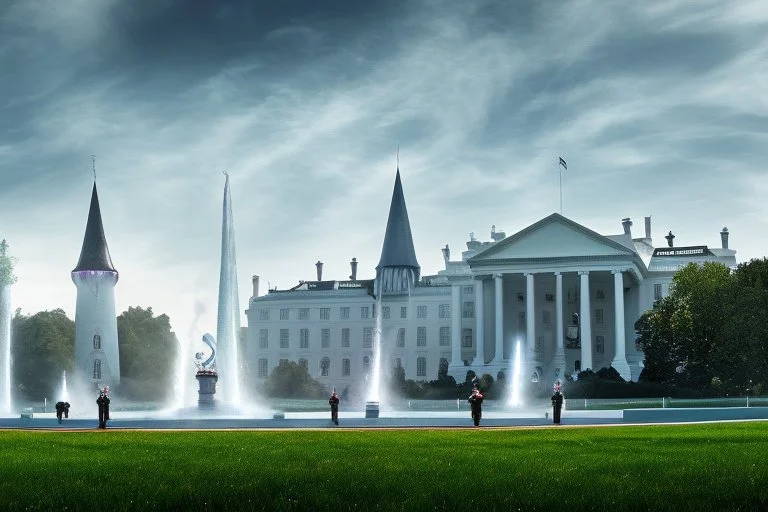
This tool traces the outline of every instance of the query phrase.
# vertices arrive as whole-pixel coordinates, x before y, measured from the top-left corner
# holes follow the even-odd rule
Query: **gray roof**
[[[116,272],[111,260],[104,232],[100,210],[96,186],[94,181],[89,212],[81,254],[78,263],[73,272],[88,270],[107,271],[111,271]]]
[[[408,267],[421,270],[416,257],[401,181],[400,174],[398,167],[392,198],[381,256],[377,269],[385,267]]]

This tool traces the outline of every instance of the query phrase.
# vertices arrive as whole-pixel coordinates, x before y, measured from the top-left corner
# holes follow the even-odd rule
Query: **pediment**
[[[594,256],[614,256],[634,254],[632,250],[617,242],[595,232],[558,214],[553,214],[509,237],[508,237],[469,259],[470,265],[493,262],[503,260],[560,258]]]

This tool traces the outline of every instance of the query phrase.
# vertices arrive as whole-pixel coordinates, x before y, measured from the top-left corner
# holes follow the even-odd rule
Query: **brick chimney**
[[[729,232],[727,227],[724,227],[722,231],[720,232],[721,238],[722,248],[724,249],[728,249]]]
[[[646,215],[645,220],[645,238],[647,239],[651,239],[651,217]]]
[[[353,257],[350,263],[351,267],[351,271],[350,280],[355,281],[357,277],[357,268],[358,264],[357,259]]]

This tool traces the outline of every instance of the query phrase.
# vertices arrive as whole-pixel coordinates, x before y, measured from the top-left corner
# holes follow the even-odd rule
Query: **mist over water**
[[[2,357],[2,366],[0,366],[0,372],[2,372],[0,396],[0,412],[11,412],[12,408],[11,383],[11,324],[12,320],[11,311],[11,298],[10,285],[0,285],[0,351],[0,357]]]

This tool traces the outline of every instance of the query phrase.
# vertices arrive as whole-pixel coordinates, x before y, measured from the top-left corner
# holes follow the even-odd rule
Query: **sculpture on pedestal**
[[[202,338],[211,350],[211,354],[204,360],[202,351],[195,354],[195,364],[197,368],[196,378],[199,385],[199,392],[198,407],[201,409],[213,409],[215,405],[214,399],[214,395],[216,391],[216,385],[218,378],[215,365],[216,355],[216,342],[211,334],[206,333]]]

